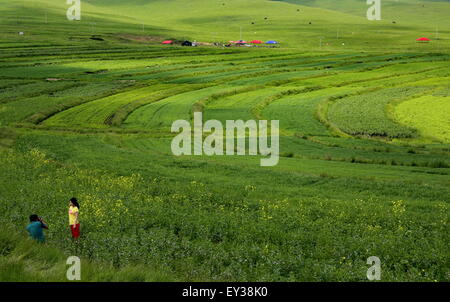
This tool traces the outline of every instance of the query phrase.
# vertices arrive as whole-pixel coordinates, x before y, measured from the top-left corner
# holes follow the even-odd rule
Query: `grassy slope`
[[[408,125],[410,125],[422,131],[424,136],[429,136],[444,141],[449,141],[450,133],[448,127],[444,127],[441,125],[446,125],[450,123],[449,117],[447,113],[449,112],[449,105],[448,97],[428,95],[405,102],[399,105],[396,109],[396,114],[398,115],[398,119]]]
[[[116,276],[93,274],[88,280],[171,280],[175,279],[220,280],[363,280],[365,275],[365,256],[376,254],[389,259],[385,269],[387,280],[448,280],[444,264],[448,239],[448,169],[440,166],[449,160],[445,145],[405,146],[382,142],[331,137],[331,131],[315,119],[316,110],[328,97],[380,86],[399,85],[410,86],[409,81],[424,81],[419,84],[432,88],[445,86],[447,79],[441,70],[409,74],[419,69],[445,67],[446,62],[430,63],[435,57],[418,58],[426,63],[410,64],[418,53],[435,52],[449,53],[448,4],[425,1],[426,10],[417,17],[419,1],[386,1],[382,22],[366,21],[364,1],[307,1],[308,6],[264,0],[236,1],[127,1],[83,1],[83,22],[65,21],[65,1],[38,0],[1,3],[2,19],[1,47],[14,47],[2,53],[2,84],[13,87],[1,92],[0,118],[3,124],[34,121],[28,115],[34,112],[39,116],[56,114],[43,125],[55,122],[62,129],[73,128],[70,112],[80,112],[80,120],[96,119],[91,125],[109,129],[103,122],[115,111],[105,105],[100,120],[95,115],[95,105],[111,99],[101,88],[106,84],[114,86],[121,80],[135,80],[138,87],[162,81],[167,85],[189,85],[185,98],[174,97],[142,107],[133,107],[132,100],[117,98],[116,105],[129,105],[133,114],[123,118],[125,128],[167,126],[176,117],[189,117],[191,106],[212,92],[221,93],[227,89],[221,82],[228,82],[233,89],[283,81],[289,82],[230,96],[219,96],[205,105],[205,114],[220,119],[251,116],[256,111],[264,117],[280,118],[289,111],[288,136],[281,138],[285,155],[274,169],[259,169],[257,158],[171,158],[168,139],[153,132],[145,135],[88,134],[24,129],[2,130],[0,145],[13,145],[19,152],[38,148],[63,165],[59,171],[54,165],[40,177],[41,168],[29,168],[32,159],[19,155],[3,166],[10,190],[2,195],[2,203],[16,225],[22,225],[29,211],[47,212],[58,225],[49,241],[69,253],[59,200],[66,200],[67,190],[87,201],[117,201],[124,194],[114,180],[109,184],[109,174],[129,176],[130,171],[140,173],[146,181],[157,179],[162,184],[148,187],[146,182],[140,182],[136,195],[125,197],[131,210],[134,201],[144,202],[143,196],[158,196],[168,205],[146,204],[147,221],[126,228],[125,237],[139,236],[126,232],[133,228],[148,230],[159,242],[148,256],[145,247],[154,245],[154,239],[144,233],[140,256],[123,245],[113,251],[104,251],[108,244],[99,243],[102,255],[96,256],[87,248],[82,255],[94,258],[93,268],[104,265],[94,262],[106,256],[110,263],[125,250],[134,261]],[[62,280],[64,256],[58,250],[46,249],[53,259],[32,255],[38,248],[13,235],[15,251],[2,256],[3,280],[11,276],[20,280]],[[168,37],[215,41],[238,40],[240,26],[245,39],[278,39],[287,49],[268,51],[163,48],[119,40],[119,34],[158,36],[151,44]],[[84,167],[87,175],[97,168],[106,171],[93,176],[105,181],[101,190],[94,188],[88,193],[85,185],[63,175],[72,174],[77,165]],[[275,96],[269,92],[319,86],[330,89],[307,92],[300,98],[294,94]],[[99,100],[58,113],[82,100],[70,100],[70,95],[80,92]],[[143,262],[166,263],[170,268],[168,274],[134,265]],[[439,22],[441,40],[419,45],[413,41],[418,36],[432,36]],[[93,223],[86,241],[93,242],[106,233]],[[47,77],[65,77],[74,88],[68,91],[65,82],[48,83],[41,81]],[[200,188],[190,184],[192,179],[205,185],[204,197],[196,195]],[[364,51],[393,52],[362,59]],[[86,39],[95,33],[107,40],[100,43]],[[38,209],[25,200],[46,200]],[[16,89],[17,79],[35,82]],[[382,66],[393,59],[392,66],[370,71],[364,69]],[[318,53],[319,36],[324,36],[322,52]],[[206,89],[207,93],[198,95],[190,89]],[[35,185],[32,190],[25,184],[29,177]],[[88,83],[94,86],[87,92],[81,88]],[[306,112],[295,113],[301,102]],[[46,173],[57,180],[57,185],[45,177]],[[323,78],[301,78],[329,73]],[[25,31],[25,37],[18,37],[17,31]],[[329,56],[323,63],[317,55]],[[148,275],[135,272],[139,270],[151,271]],[[308,121],[298,126],[299,117]],[[397,73],[406,73],[403,77],[391,77]],[[304,260],[296,259],[299,250]],[[45,64],[29,68],[37,62]]]
[[[19,1],[2,4],[4,23],[8,25],[6,34],[10,41],[23,41],[31,38],[14,39],[18,31],[24,31],[41,41],[45,41],[49,38],[66,42],[70,36],[80,36],[88,34],[126,33],[158,35],[161,39],[169,37],[195,39],[199,41],[225,41],[239,39],[241,27],[244,39],[279,40],[283,45],[305,49],[318,48],[321,36],[328,49],[340,50],[365,49],[363,50],[386,49],[387,44],[392,49],[433,51],[449,46],[448,27],[450,21],[446,17],[447,3],[425,1],[425,8],[421,7],[421,2],[413,0],[397,1],[384,1],[383,21],[371,22],[366,19],[366,5],[361,1],[350,0],[342,1],[317,1],[315,7],[276,1],[258,0],[194,1],[145,1],[121,2],[83,1],[82,12],[82,22],[66,22],[65,17],[66,4],[49,0]],[[440,40],[431,45],[417,45],[414,40],[420,36],[434,37],[436,26],[440,29]],[[46,12],[48,23],[44,23]],[[54,35],[55,32],[67,35]],[[28,18],[18,17],[25,14]],[[392,24],[392,20],[396,20],[397,24]],[[339,39],[336,38],[339,29]]]
[[[2,225],[23,225],[25,212],[41,212],[49,223],[48,243],[65,251],[66,255],[80,255],[95,262],[87,262],[86,280],[173,280],[248,281],[252,280],[281,281],[364,281],[367,255],[377,255],[383,259],[383,280],[396,281],[444,281],[449,277],[446,267],[448,204],[440,199],[445,188],[431,184],[419,191],[408,185],[408,180],[401,184],[391,181],[382,183],[371,179],[330,178],[292,172],[287,168],[269,173],[255,167],[253,160],[234,174],[231,164],[218,161],[205,164],[197,159],[173,161],[157,154],[151,154],[152,161],[146,161],[139,153],[116,149],[85,138],[85,142],[108,156],[104,161],[114,155],[121,160],[120,169],[128,171],[123,159],[129,158],[129,165],[141,164],[141,170],[152,169],[161,173],[150,178],[136,175],[120,177],[90,168],[83,169],[53,161],[36,149],[20,154],[10,152],[2,153],[0,169],[5,178],[0,180],[12,188],[1,197],[0,210],[9,218]],[[7,273],[19,269],[11,276],[20,280],[29,280],[30,276],[25,273],[50,275],[47,280],[64,280],[64,255],[52,249],[40,249],[19,238],[11,244],[3,240],[0,262],[7,272],[2,277],[8,280]],[[70,244],[65,214],[66,208],[64,198],[69,193],[77,193],[83,204],[83,237],[77,250]],[[104,273],[90,273],[89,266],[98,267],[102,265],[95,261],[103,261],[121,269],[112,277],[108,268]],[[72,137],[76,150],[86,150],[79,139]],[[61,141],[60,149],[67,148],[71,141],[52,138]],[[81,157],[97,157],[96,161],[103,160],[99,155],[91,152]],[[222,186],[211,186],[210,181],[221,181]],[[175,175],[184,169],[184,181]],[[289,177],[290,186],[286,186],[286,173]],[[7,232],[2,232],[0,238],[8,237]],[[39,201],[34,203],[25,202],[31,199]],[[14,205],[6,200],[16,200]]]
[[[0,282],[63,282],[68,280],[64,278],[69,267],[66,263],[68,256],[59,249],[55,248],[50,244],[41,244],[34,242],[18,232],[10,226],[5,225],[0,233]],[[175,277],[159,269],[144,267],[136,265],[125,267],[118,269],[108,264],[97,261],[92,261],[85,258],[81,258],[81,281],[86,282],[121,282],[126,281],[143,282],[141,281],[152,282],[177,281]]]

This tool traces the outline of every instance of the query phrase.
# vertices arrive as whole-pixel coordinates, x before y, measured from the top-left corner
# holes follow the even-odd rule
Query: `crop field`
[[[441,125],[450,123],[447,113],[449,109],[447,108],[450,104],[448,101],[448,97],[450,94],[447,93],[441,96],[429,95],[413,99],[403,103],[396,108],[399,120],[405,124],[420,130],[423,136],[427,136],[444,141],[448,141],[450,134],[447,127],[442,127]]]
[[[0,281],[65,281],[64,256],[79,255],[87,264],[85,281],[367,281],[367,257],[379,256],[382,266],[382,281],[450,281],[450,72],[450,3],[446,1],[385,0],[382,22],[366,20],[367,1],[233,0],[216,1],[82,0],[82,21],[66,20],[67,1],[34,0],[0,1],[0,222],[5,228],[0,231]],[[194,112],[203,112],[203,120],[278,120],[280,124],[280,158],[277,166],[260,167],[261,156],[173,155],[171,124],[178,119],[193,122]],[[50,224],[43,253],[36,255],[37,245],[26,239],[25,226],[31,213],[38,213]],[[80,202],[82,238],[74,245],[67,224],[67,202],[74,195]],[[242,35],[244,39],[280,40],[278,47],[225,47],[221,45]],[[206,41],[212,44],[193,47],[160,44],[164,39]],[[414,39],[424,36],[432,37],[431,43],[417,43]]]

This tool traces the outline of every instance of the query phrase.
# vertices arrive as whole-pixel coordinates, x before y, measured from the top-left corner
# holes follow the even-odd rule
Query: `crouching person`
[[[44,222],[42,218],[35,214],[34,214],[30,216],[30,223],[26,228],[31,238],[41,243],[45,243],[45,238],[44,234],[43,229],[48,229],[48,225]]]

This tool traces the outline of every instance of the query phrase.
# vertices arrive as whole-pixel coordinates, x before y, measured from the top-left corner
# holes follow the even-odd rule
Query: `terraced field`
[[[384,281],[448,281],[450,174],[450,98],[448,86],[450,75],[449,32],[444,30],[439,45],[408,45],[405,38],[417,24],[406,22],[399,43],[391,21],[381,31],[392,32],[384,48],[372,37],[364,41],[361,27],[376,30],[363,22],[354,10],[338,4],[333,11],[323,11],[315,6],[331,7],[331,1],[307,1],[307,7],[294,1],[232,1],[223,5],[237,9],[256,7],[253,17],[262,20],[269,7],[277,9],[272,26],[255,24],[255,30],[265,36],[275,34],[289,41],[279,48],[246,48],[161,46],[154,42],[144,43],[135,40],[150,38],[155,33],[191,38],[205,20],[198,20],[188,13],[182,30],[175,31],[178,20],[169,19],[162,28],[146,19],[139,10],[140,5],[120,6],[124,14],[133,9],[133,21],[118,16],[105,1],[86,1],[88,23],[81,23],[77,30],[56,17],[61,5],[57,3],[47,14],[59,32],[52,34],[47,24],[35,29],[36,17],[15,24],[13,13],[21,10],[12,4],[4,6],[6,33],[0,40],[0,165],[1,174],[0,222],[19,232],[30,212],[40,212],[51,224],[48,242],[64,252],[107,263],[118,269],[140,265],[171,280],[316,281],[366,281],[367,257],[375,255],[382,259]],[[193,113],[202,111],[204,120],[280,120],[280,163],[274,167],[259,167],[260,156],[173,156],[170,147],[172,122],[180,119],[192,121]],[[327,27],[326,37],[334,46],[302,45],[296,36],[280,33],[278,26],[294,26],[284,13],[297,14],[297,8],[304,15],[301,31],[309,38],[315,30],[307,29],[308,21],[331,24],[322,14],[348,22],[342,25],[342,41],[331,40],[335,27]],[[78,247],[68,244],[65,217],[65,202],[76,195],[82,203],[83,240]],[[12,36],[20,25],[34,33],[21,39]],[[163,10],[163,2],[149,1],[143,7]],[[0,255],[0,268],[7,268],[7,255]],[[223,29],[221,35],[225,40],[233,34],[232,29]],[[432,3],[434,9],[448,8],[448,3]],[[209,3],[203,10],[218,19]],[[23,11],[38,11],[36,7],[23,4]],[[150,32],[141,32],[138,21],[148,26]],[[214,29],[219,32],[224,18],[216,21]],[[133,280],[147,280],[149,276],[136,274]],[[191,7],[201,9],[201,1],[193,1]],[[204,40],[211,35],[201,31],[198,36]],[[93,31],[105,41],[92,40]],[[351,41],[356,43],[350,47],[340,48]],[[413,4],[404,4],[412,14]]]
[[[448,142],[450,134],[447,127],[441,127],[449,123],[448,107],[450,104],[448,101],[448,93],[443,95],[428,95],[412,99],[407,102],[403,103],[396,108],[399,121],[403,121],[405,124],[415,128],[422,132],[422,135],[430,137],[439,140]]]

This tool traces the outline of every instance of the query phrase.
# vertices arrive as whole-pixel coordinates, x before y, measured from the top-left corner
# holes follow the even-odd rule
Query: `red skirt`
[[[70,225],[70,227],[73,239],[74,238],[78,238],[80,235],[80,225],[79,223],[75,225]]]

